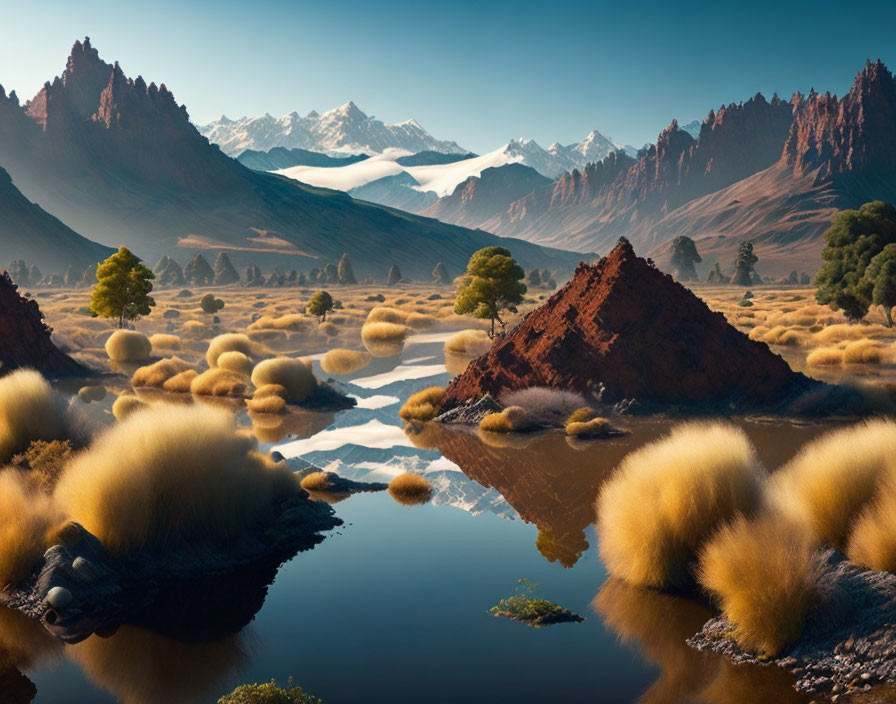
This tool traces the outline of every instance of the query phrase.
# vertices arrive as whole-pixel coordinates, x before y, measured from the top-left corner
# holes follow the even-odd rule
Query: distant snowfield
[[[510,154],[506,146],[484,155],[448,164],[406,167],[395,160],[411,153],[397,149],[387,149],[383,153],[347,166],[333,167],[298,166],[280,170],[276,172],[289,178],[314,186],[346,191],[385,177],[407,172],[421,185],[415,189],[424,192],[433,191],[440,197],[452,194],[456,186],[472,176],[479,176],[483,170],[508,164],[522,162],[524,158],[522,154]]]
[[[288,459],[302,456],[315,451],[332,451],[350,444],[376,449],[387,449],[398,446],[405,447],[414,447],[403,431],[399,426],[386,425],[374,418],[364,424],[322,431],[311,437],[279,445],[272,448]]]

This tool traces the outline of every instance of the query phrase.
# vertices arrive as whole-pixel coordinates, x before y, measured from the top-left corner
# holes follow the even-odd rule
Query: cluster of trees
[[[836,215],[824,236],[826,244],[822,254],[823,264],[815,279],[817,302],[842,310],[849,319],[855,321],[862,319],[874,305],[881,307],[889,325],[893,324],[892,309],[896,304],[896,207],[881,200],[863,204],[858,210],[844,210]]]
[[[730,276],[723,272],[719,263],[715,262],[707,275],[706,282],[715,285],[733,285],[745,287],[765,283],[777,283],[793,285],[810,285],[811,279],[807,273],[790,272],[789,276],[781,280],[764,279],[756,272],[755,266],[759,260],[752,242],[746,241],[739,245],[734,264],[734,273]],[[670,262],[675,276],[679,281],[694,282],[699,280],[695,265],[703,262],[694,240],[686,236],[678,236],[672,240]]]
[[[550,271],[546,269],[531,269],[526,276],[526,282],[529,287],[534,288],[539,288],[556,289],[556,283]]]

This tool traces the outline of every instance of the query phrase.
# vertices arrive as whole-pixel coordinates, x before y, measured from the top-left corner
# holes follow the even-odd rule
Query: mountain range
[[[472,251],[491,244],[506,243],[524,265],[571,270],[579,256],[456,226],[352,199],[344,193],[307,186],[277,175],[251,170],[223,153],[194,128],[185,109],[165,86],[126,76],[120,66],[103,61],[88,39],[75,43],[62,75],[45,84],[35,97],[22,106],[14,92],[0,96],[0,161],[22,194],[81,234],[110,246],[126,245],[149,262],[179,251],[184,258],[200,252],[227,250],[238,267],[248,262],[299,270],[335,261],[347,251],[358,274],[381,277],[394,262],[411,278],[428,278],[436,262],[443,261],[454,272],[462,269]]]
[[[821,263],[822,235],[836,210],[856,207],[872,199],[896,201],[896,82],[882,62],[868,62],[857,76],[849,92],[840,99],[828,93],[795,94],[790,100],[765,99],[760,93],[741,104],[730,104],[708,113],[695,137],[673,121],[650,147],[634,157],[618,151],[593,164],[572,171],[514,201],[498,200],[495,191],[480,191],[488,205],[467,197],[463,209],[441,207],[441,200],[426,212],[438,212],[444,220],[541,243],[583,251],[607,251],[620,236],[628,237],[638,251],[650,254],[660,261],[668,254],[668,242],[678,234],[694,237],[707,265],[719,260],[725,266],[732,264],[738,244],[746,239],[753,242],[764,273],[785,273],[793,269],[811,271]]]
[[[427,150],[446,153],[467,152],[455,142],[435,139],[415,120],[391,124],[384,123],[364,113],[352,101],[322,114],[312,111],[303,117],[295,112],[276,118],[268,114],[231,120],[224,115],[218,120],[199,127],[199,131],[228,155],[237,156],[247,150],[266,151],[276,147],[300,148],[332,155],[336,153],[380,153],[387,149],[396,148],[414,152]]]

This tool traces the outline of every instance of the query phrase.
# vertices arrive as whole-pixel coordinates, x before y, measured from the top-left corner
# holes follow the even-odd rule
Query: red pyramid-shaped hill
[[[502,392],[531,387],[547,387],[581,392],[610,405],[629,400],[637,402],[632,410],[653,411],[679,406],[696,407],[722,411],[772,407],[817,384],[793,370],[764,344],[750,339],[729,324],[721,313],[714,312],[697,296],[637,255],[628,241],[622,240],[610,254],[594,265],[580,264],[570,282],[532,313],[449,385],[442,407],[444,411],[488,393],[497,398]]]
[[[22,297],[7,273],[4,271],[0,273],[0,365],[0,375],[13,369],[25,367],[34,369],[49,377],[74,376],[91,373],[87,369],[56,347],[50,338],[51,331],[45,324],[37,302],[30,298]]]

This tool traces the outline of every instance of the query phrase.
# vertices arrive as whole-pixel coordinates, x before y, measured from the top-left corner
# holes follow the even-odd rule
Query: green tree
[[[888,326],[893,327],[892,310],[896,303],[896,244],[887,244],[869,263],[863,275],[863,282],[865,286],[870,286],[872,291],[871,296],[871,304],[883,307]]]
[[[516,311],[516,305],[522,302],[527,288],[522,282],[525,276],[524,271],[505,247],[491,246],[479,250],[472,255],[468,263],[465,275],[460,279],[455,302],[455,312],[460,315],[469,314],[481,319],[490,319],[491,323],[490,337],[494,337],[496,320],[504,330],[507,324],[499,317],[502,310]]]
[[[843,310],[846,316],[852,320],[859,320],[866,315],[872,302],[873,284],[863,276],[872,259],[888,245],[896,242],[896,207],[881,201],[863,204],[859,210],[843,210],[833,218],[831,225],[824,235],[826,245],[822,253],[823,265],[815,277],[816,297],[819,303]]]
[[[148,315],[156,301],[149,295],[153,288],[152,281],[154,274],[133,254],[125,247],[121,247],[118,251],[99,265],[96,272],[97,283],[93,290],[90,310],[99,316],[109,318],[118,318],[119,328],[123,327],[124,320],[135,320],[142,315]]]
[[[742,242],[738,248],[735,264],[735,272],[730,282],[732,285],[745,286],[749,286],[755,283],[754,274],[754,266],[758,261],[758,257],[754,254],[752,242]]]
[[[678,236],[672,240],[672,245],[671,264],[675,271],[676,278],[681,281],[698,281],[698,276],[694,265],[703,261],[698,252],[694,240],[686,236]]]
[[[216,298],[212,293],[205,294],[200,301],[200,307],[206,314],[214,314],[224,308],[225,304],[220,298]]]
[[[319,291],[311,297],[306,306],[306,312],[311,315],[321,318],[321,322],[326,322],[326,313],[334,309],[334,302],[330,294],[326,291]]]

